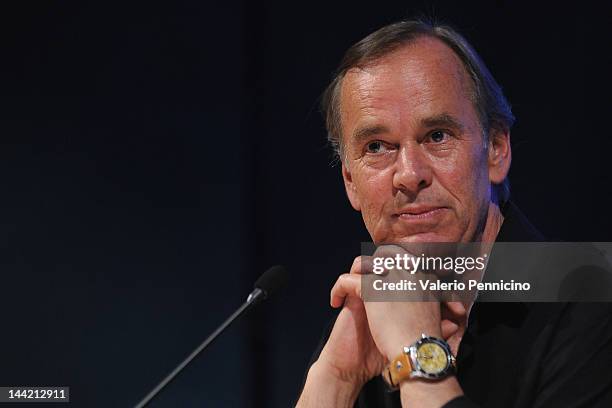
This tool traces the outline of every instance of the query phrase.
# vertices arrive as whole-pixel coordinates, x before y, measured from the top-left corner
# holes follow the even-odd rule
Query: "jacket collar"
[[[473,342],[478,333],[485,332],[497,325],[515,326],[523,320],[530,308],[528,303],[522,302],[477,302],[473,306],[469,316],[468,326],[460,346],[459,360],[464,361],[468,360],[473,351]],[[504,219],[495,242],[540,242],[545,241],[545,237],[532,225],[524,214],[514,203],[509,201],[501,209]]]
[[[504,219],[496,240],[498,242],[540,242],[545,241],[545,236],[534,227],[523,213],[513,202],[508,201],[501,209]]]

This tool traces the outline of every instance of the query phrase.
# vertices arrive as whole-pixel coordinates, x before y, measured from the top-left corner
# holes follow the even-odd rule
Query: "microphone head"
[[[266,271],[259,277],[255,283],[254,287],[263,290],[265,298],[267,298],[286,285],[290,276],[284,267],[280,265],[275,265],[270,268]]]

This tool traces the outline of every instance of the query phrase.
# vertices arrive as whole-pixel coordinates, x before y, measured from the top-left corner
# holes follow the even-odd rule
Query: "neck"
[[[484,229],[481,235],[480,240],[482,242],[494,243],[504,220],[503,214],[502,214],[498,204],[495,202],[490,202],[485,223]]]

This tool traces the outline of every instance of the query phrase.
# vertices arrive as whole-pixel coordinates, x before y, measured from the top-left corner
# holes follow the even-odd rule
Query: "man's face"
[[[343,175],[349,198],[354,208],[361,212],[367,228],[375,243],[428,242],[465,242],[477,239],[484,225],[491,196],[486,144],[477,114],[469,97],[471,86],[470,78],[456,55],[439,40],[426,37],[404,46],[363,69],[353,69],[347,73],[342,83],[340,107],[344,150]]]

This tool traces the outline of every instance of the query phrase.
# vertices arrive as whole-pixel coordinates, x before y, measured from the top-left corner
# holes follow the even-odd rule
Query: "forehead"
[[[471,79],[456,54],[439,39],[424,37],[404,46],[364,67],[349,70],[343,80],[340,95],[340,110],[344,133],[350,132],[356,123],[364,120],[399,119],[416,122],[427,117],[447,113],[457,116],[473,117],[474,111],[471,97]]]

